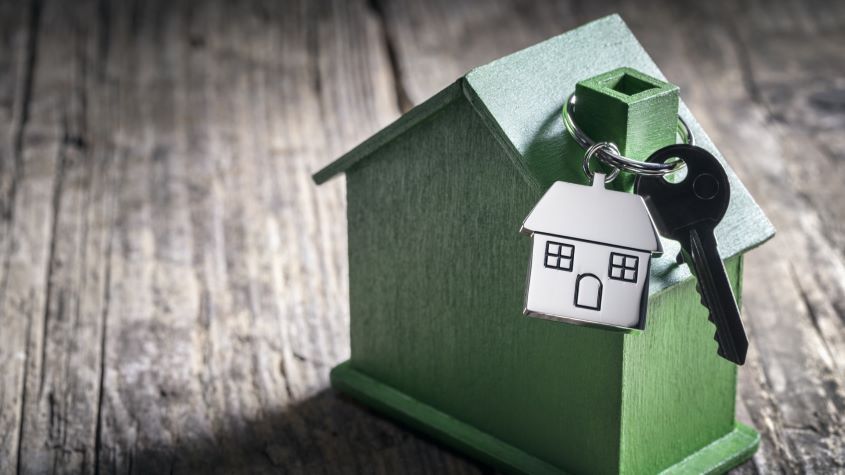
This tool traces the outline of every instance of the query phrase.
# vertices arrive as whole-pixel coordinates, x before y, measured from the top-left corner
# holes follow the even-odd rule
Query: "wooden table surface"
[[[0,0],[0,237],[0,473],[165,473],[169,472],[396,473],[486,473],[490,470],[372,413],[328,389],[328,371],[349,354],[344,180],[316,188],[310,174],[472,68],[608,13],[619,12],[644,44],[778,228],[778,237],[746,258],[744,315],[751,342],[749,361],[740,371],[738,416],[762,432],[761,449],[738,473],[829,473],[845,471],[845,70],[845,4],[838,2],[697,2],[517,1],[255,1],[241,2]]]

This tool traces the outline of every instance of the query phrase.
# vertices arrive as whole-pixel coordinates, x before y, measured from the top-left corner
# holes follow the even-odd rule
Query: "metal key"
[[[724,168],[714,156],[700,147],[680,144],[662,148],[650,156],[646,161],[656,163],[665,163],[675,156],[686,163],[687,175],[680,183],[672,183],[661,177],[639,176],[635,183],[635,192],[643,197],[661,235],[680,242],[684,259],[697,279],[697,287],[703,304],[710,312],[709,318],[716,328],[715,339],[718,344],[718,355],[741,366],[745,361],[748,344],[738,308],[722,261],[718,251],[714,230],[726,212],[730,196],[730,185]]]

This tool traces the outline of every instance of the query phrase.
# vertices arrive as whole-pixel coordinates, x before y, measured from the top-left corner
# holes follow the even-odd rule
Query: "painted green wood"
[[[379,411],[415,429],[423,432],[444,443],[502,470],[513,473],[524,473],[558,475],[566,473],[557,468],[464,422],[432,407],[370,377],[358,370],[350,363],[346,362],[339,365],[331,371],[331,380],[333,387],[350,395]]]
[[[670,144],[674,142],[679,100],[678,87],[626,67],[620,68],[576,83],[577,105],[574,116],[581,129],[595,141],[607,141],[615,143],[624,155],[641,161],[646,159],[654,150],[654,143]],[[634,179],[633,174],[622,173],[612,184],[612,189],[632,191]],[[610,168],[604,167],[606,173]]]
[[[646,331],[626,335],[623,342],[622,408],[620,465],[632,469],[628,473],[655,473],[732,430],[735,424],[737,366],[718,356],[714,325],[707,318],[707,310],[700,304],[694,281],[689,280],[650,299]],[[742,255],[726,261],[726,266],[732,286],[740,296],[742,277]]]
[[[350,362],[339,364],[331,371],[332,386],[352,396],[378,411],[494,467],[509,473],[540,474],[561,474],[568,473],[539,460],[526,452],[503,442],[461,421],[374,379],[359,371]],[[752,456],[759,446],[760,436],[755,430],[738,422],[733,430],[726,435],[701,448],[686,458],[662,471],[662,475],[687,474],[721,474],[741,464]]]
[[[414,133],[401,136],[347,172],[347,196],[352,366],[373,378],[555,466],[578,472],[597,470],[608,474],[617,467],[621,408],[622,334],[567,326],[522,316],[521,309],[531,243],[518,233],[519,225],[539,198],[514,171],[505,155],[466,101],[457,100],[417,126]]]
[[[573,473],[650,473],[693,466],[705,472],[724,469],[749,457],[757,445],[755,434],[734,424],[736,367],[718,357],[711,327],[686,267],[673,264],[675,243],[664,241],[669,256],[651,273],[650,306],[646,331],[627,334],[522,317],[521,308],[531,243],[516,231],[547,185],[557,179],[584,182],[579,162],[584,151],[565,139],[558,112],[566,95],[543,106],[555,108],[546,121],[528,123],[520,134],[502,132],[513,126],[511,117],[497,110],[502,101],[481,99],[488,93],[484,68],[505,68],[498,77],[507,85],[514,68],[522,68],[526,78],[545,74],[542,60],[527,61],[526,51],[544,52],[544,43],[476,70],[440,95],[435,104],[416,111],[412,122],[391,125],[396,132],[364,144],[361,158],[354,151],[317,176],[321,180],[341,170],[346,171],[352,358],[334,373],[332,384],[456,447],[513,472],[541,472],[545,466]],[[769,237],[763,215],[751,201],[733,210],[735,223],[748,223],[751,240],[733,240],[734,254],[726,262],[735,289],[740,289],[742,260],[739,251]],[[604,20],[605,36],[599,44],[584,43],[580,35],[596,39],[595,23],[567,35],[580,41],[552,41],[564,56],[613,42],[635,62],[644,60],[631,51],[614,18]],[[628,108],[627,121],[634,122],[651,112],[668,118],[678,90],[669,84],[667,94],[656,94],[645,108]],[[646,150],[671,143],[672,133],[652,134],[648,143],[632,144],[626,128],[614,123],[612,139]],[[571,91],[585,77],[567,77],[560,87]],[[524,111],[514,111],[513,117],[534,120]],[[534,137],[534,143],[520,142],[526,133]],[[666,120],[662,124],[674,131],[674,121]]]
[[[410,130],[416,125],[454,100],[462,94],[459,80],[407,113],[355,148],[316,173],[313,178],[317,184],[321,184],[337,174],[341,173],[361,159],[374,152],[397,136]]]
[[[506,156],[470,106],[459,98],[417,125],[412,134],[401,135],[347,171],[352,367],[398,392],[456,418],[483,433],[559,469],[579,473],[641,473],[668,467],[732,431],[735,368],[716,356],[712,330],[690,280],[652,298],[647,331],[629,335],[521,317],[522,291],[531,246],[514,230],[539,197],[512,169]],[[728,268],[736,286],[739,281],[739,258],[734,258]],[[653,434],[652,427],[664,429],[664,434]]]

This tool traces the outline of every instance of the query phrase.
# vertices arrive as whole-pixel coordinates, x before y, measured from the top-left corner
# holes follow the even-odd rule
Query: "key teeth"
[[[700,297],[700,303],[707,309],[708,313],[708,320],[716,327],[716,322],[713,314],[710,310],[705,301],[699,284],[696,278],[696,290]],[[717,354],[723,358],[727,358],[718,337],[718,329],[713,336],[713,340],[717,342]]]
[[[713,314],[706,302],[701,291],[700,285],[696,282],[696,286],[695,287],[698,294],[700,298],[700,302],[703,307],[708,310],[708,320],[715,324],[716,323],[713,317]]]

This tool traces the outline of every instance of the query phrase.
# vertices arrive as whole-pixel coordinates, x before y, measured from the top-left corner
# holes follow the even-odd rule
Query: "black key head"
[[[643,197],[661,234],[668,238],[681,241],[686,239],[686,235],[691,227],[714,229],[723,217],[728,207],[730,196],[730,188],[726,171],[719,161],[705,149],[687,144],[678,144],[665,147],[652,154],[646,161],[654,163],[665,163],[675,157],[685,162],[687,173],[685,178],[678,183],[673,183],[661,177],[638,177],[635,184],[635,192]]]

